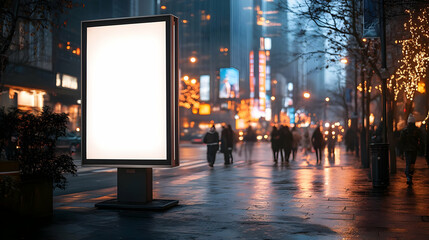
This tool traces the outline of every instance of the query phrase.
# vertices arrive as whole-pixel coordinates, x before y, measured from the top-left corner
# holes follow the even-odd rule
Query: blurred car
[[[81,137],[71,132],[67,132],[65,136],[58,137],[56,144],[57,149],[61,151],[66,151],[72,154],[76,152],[80,151],[81,143]]]
[[[204,134],[199,134],[192,136],[191,141],[191,143],[196,144],[203,144],[203,142]]]

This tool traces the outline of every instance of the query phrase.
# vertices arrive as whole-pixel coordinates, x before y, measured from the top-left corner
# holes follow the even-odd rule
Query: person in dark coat
[[[297,128],[294,125],[291,132],[293,137],[292,146],[292,159],[295,160],[298,150],[298,148],[301,144],[301,138],[302,138]]]
[[[402,130],[400,138],[400,146],[402,146],[403,151],[405,155],[406,165],[405,173],[407,180],[408,185],[413,185],[412,179],[414,171],[414,167],[419,149],[422,143],[421,131],[415,125],[415,120],[414,115],[410,114],[407,120],[407,127]]]
[[[425,157],[427,165],[429,166],[429,123],[426,122],[425,128],[426,134],[426,142],[425,147],[426,151],[425,152]]]
[[[220,152],[224,154],[224,164],[226,165],[230,163],[229,158],[228,144],[229,136],[229,132],[226,126],[222,126],[221,137],[221,141]]]
[[[232,153],[234,148],[235,142],[235,135],[233,130],[230,124],[228,124],[228,129],[227,127],[228,132],[227,147],[227,148],[229,155],[229,162],[232,163],[233,163],[233,157]]]
[[[320,126],[317,126],[315,130],[312,135],[311,140],[313,147],[315,150],[316,154],[317,164],[321,163],[322,157],[322,150],[324,143],[323,134],[321,133]]]
[[[270,139],[271,143],[271,147],[273,154],[273,158],[274,162],[276,162],[278,161],[278,157],[280,146],[280,133],[277,128],[278,127],[273,126]]]
[[[246,133],[243,140],[244,142],[245,160],[250,160],[252,154],[254,143],[257,142],[257,137],[256,133],[252,128],[250,125],[246,130]]]
[[[203,141],[206,145],[207,143],[207,160],[209,164],[210,167],[213,167],[215,162],[216,156],[216,154],[219,149],[219,135],[216,130],[214,124],[210,129],[205,135],[203,139]]]
[[[288,162],[290,157],[291,151],[292,150],[293,136],[291,132],[290,131],[288,126],[283,126],[280,128],[280,132],[281,150],[280,148],[281,154],[281,158],[283,162],[284,160],[287,162]]]
[[[347,130],[344,139],[345,137],[346,152],[350,152],[348,151],[354,152],[355,150],[355,143],[357,136],[355,130],[352,128],[348,128]]]
[[[336,133],[335,135],[334,129],[330,129],[328,133],[327,140],[328,144],[328,152],[329,158],[331,158],[335,156],[335,147],[337,140]]]

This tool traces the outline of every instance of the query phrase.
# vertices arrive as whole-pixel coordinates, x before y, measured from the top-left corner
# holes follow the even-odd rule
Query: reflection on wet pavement
[[[223,156],[218,154],[214,169],[210,169],[205,162],[205,146],[182,147],[181,154],[183,158],[182,167],[171,169],[154,169],[154,197],[164,199],[178,199],[181,205],[162,213],[131,212],[132,218],[127,215],[110,213],[110,225],[126,228],[144,229],[148,238],[169,239],[231,239],[235,238],[248,239],[377,239],[425,239],[429,233],[429,172],[422,158],[418,160],[415,178],[415,186],[408,188],[403,175],[404,162],[398,158],[398,173],[391,176],[391,186],[386,190],[373,189],[368,169],[360,169],[360,160],[340,147],[336,149],[334,158],[327,158],[326,151],[321,165],[316,165],[315,153],[305,156],[300,152],[296,161],[274,163],[271,158],[271,150],[268,144],[262,143],[256,145],[252,159],[246,161],[235,153],[234,165],[223,165]],[[100,201],[109,198],[114,198],[116,189],[111,188],[92,192],[60,196],[55,199],[55,205],[57,210],[74,212],[77,206]],[[109,213],[96,211],[101,216]],[[168,223],[176,225],[170,228]]]

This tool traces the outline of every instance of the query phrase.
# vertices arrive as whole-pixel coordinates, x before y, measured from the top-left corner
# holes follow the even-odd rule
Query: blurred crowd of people
[[[320,126],[317,126],[310,135],[310,128],[299,128],[282,125],[278,127],[273,125],[269,138],[271,144],[272,156],[274,162],[288,162],[296,159],[300,147],[304,156],[306,156],[314,151],[316,158],[316,164],[322,164],[322,152],[326,146],[329,159],[335,158],[335,148],[338,141],[338,135],[333,128],[329,128],[323,133]],[[407,180],[407,184],[413,184],[412,179],[414,171],[414,166],[418,155],[424,155],[429,167],[429,143],[428,138],[429,129],[428,124],[424,124],[418,129],[415,124],[416,120],[411,113],[407,120],[407,126],[400,131],[395,132],[395,144],[398,155],[405,159],[406,163],[405,173]],[[214,124],[204,136],[203,142],[207,144],[207,161],[212,168],[216,158],[216,154],[219,150],[224,156],[224,165],[233,164],[233,151],[237,150],[235,145],[239,141],[237,136],[230,125],[223,124],[220,137],[216,130]],[[242,135],[243,142],[238,150],[238,155],[244,154],[244,160],[249,162],[252,158],[253,147],[258,140],[256,131],[249,125]],[[348,128],[345,132],[343,139],[345,146],[346,152],[355,152],[358,156],[360,133],[353,128]],[[376,128],[371,129],[369,133],[370,143],[382,143],[383,125],[381,122]]]

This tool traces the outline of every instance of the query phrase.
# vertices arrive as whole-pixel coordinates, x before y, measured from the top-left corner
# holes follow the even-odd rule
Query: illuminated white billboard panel
[[[164,110],[166,103],[166,71],[165,21],[155,23],[147,23],[96,27],[88,28],[87,33],[87,137],[87,158],[92,159],[166,159],[166,114]]]
[[[200,100],[203,101],[209,101],[210,99],[210,75],[201,75],[200,78]]]
[[[171,144],[175,144],[173,139],[175,128],[174,124],[175,90],[174,78],[176,70],[169,51],[174,50],[169,39],[170,29],[166,21],[140,17],[143,21],[128,19],[110,20],[104,25],[103,21],[83,22],[84,51],[83,56],[83,124],[83,162],[119,165],[126,160],[126,165],[140,165],[146,160],[152,165],[164,164],[159,162],[171,159]]]
[[[239,96],[239,72],[237,69],[233,68],[221,68],[220,71],[220,83],[219,94],[219,98],[238,98]]]

